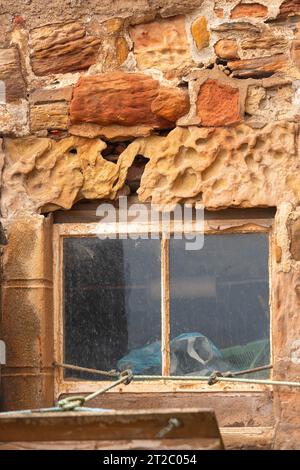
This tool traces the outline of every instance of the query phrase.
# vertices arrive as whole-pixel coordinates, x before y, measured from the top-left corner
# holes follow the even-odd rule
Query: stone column
[[[0,326],[1,337],[6,341],[7,353],[7,364],[2,370],[2,394],[1,398],[3,410],[12,410],[42,407],[52,405],[54,396],[53,387],[53,292],[52,269],[52,219],[39,215],[32,215],[2,220],[7,233],[8,244],[3,254],[2,307],[2,316]]]
[[[273,379],[300,382],[300,323],[299,319],[300,305],[300,225],[299,208],[294,211],[287,211],[286,217],[277,221],[276,235],[280,248],[276,266],[272,277],[274,294],[273,301],[273,350],[274,354],[273,361]],[[274,449],[299,449],[300,436],[299,417],[300,399],[299,388],[295,388],[280,386],[273,386],[275,420]]]

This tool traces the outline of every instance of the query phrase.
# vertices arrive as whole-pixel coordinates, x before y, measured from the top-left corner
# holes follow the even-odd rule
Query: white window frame
[[[64,363],[63,326],[63,240],[67,237],[95,237],[99,230],[99,223],[67,223],[55,223],[53,229],[54,288],[54,356],[57,363]],[[169,341],[169,330],[170,326],[169,319],[170,312],[169,279],[169,256],[168,243],[169,237],[168,232],[162,232],[156,223],[138,224],[129,222],[129,224],[116,223],[112,228],[108,226],[102,226],[103,233],[120,234],[138,234],[160,232],[161,244],[161,265],[162,307],[161,311],[162,331],[162,351],[166,354],[162,354],[162,375],[167,375],[170,366]],[[206,382],[191,380],[187,377],[180,380],[166,380],[160,379],[152,380],[134,381],[127,385],[121,385],[106,393],[113,393],[126,392],[130,393],[177,392],[203,392],[207,393],[230,392],[242,393],[257,392],[266,392],[273,388],[270,385],[220,382],[210,387]],[[219,218],[217,213],[211,218],[204,220],[204,235],[230,233],[246,234],[253,233],[267,233],[269,241],[269,294],[270,316],[270,363],[273,363],[272,330],[272,290],[271,275],[274,262],[274,240],[273,225],[274,219],[266,214],[266,218],[249,217],[245,218]],[[110,383],[104,380],[96,381],[68,378],[64,378],[64,368],[57,367],[55,371],[55,399],[62,394],[92,392]],[[188,228],[185,224],[185,229],[190,233],[198,233],[195,229],[195,222],[191,222]],[[175,233],[178,225],[182,230],[182,223],[174,222],[171,231]]]

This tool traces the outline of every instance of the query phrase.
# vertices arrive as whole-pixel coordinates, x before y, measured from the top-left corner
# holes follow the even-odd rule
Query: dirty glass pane
[[[170,240],[170,254],[171,370],[171,375],[208,375],[215,370],[243,370],[269,363],[269,346],[270,328],[268,281],[268,239],[266,234],[222,234],[205,236],[203,249],[196,251],[185,251],[185,240]],[[265,376],[269,373],[264,371],[260,376]]]
[[[131,367],[136,374],[161,374],[161,363],[160,342],[161,338],[160,301],[160,240],[151,240],[111,239],[101,240],[97,238],[64,238],[64,360],[68,363],[102,370],[121,369]],[[65,376],[86,379],[104,380],[98,376],[66,370]]]

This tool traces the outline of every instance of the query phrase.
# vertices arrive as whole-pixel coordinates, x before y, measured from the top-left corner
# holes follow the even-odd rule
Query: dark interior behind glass
[[[170,239],[170,317],[171,375],[208,375],[215,370],[241,370],[270,363],[270,327],[268,273],[268,234],[251,234],[225,234],[205,236],[203,249],[196,251],[186,251],[185,240]],[[160,240],[105,239],[68,237],[64,239],[64,362],[104,370],[131,368],[136,375],[161,375],[161,275]],[[104,380],[98,376],[66,370],[65,377]],[[267,376],[267,372],[255,376]]]

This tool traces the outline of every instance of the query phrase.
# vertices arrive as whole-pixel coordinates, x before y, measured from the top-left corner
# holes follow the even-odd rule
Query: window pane
[[[222,234],[205,236],[203,249],[196,251],[185,251],[185,240],[170,240],[170,287],[171,335],[171,375],[208,375],[215,370],[241,370],[269,363],[269,343],[270,331],[268,280],[268,238],[266,234]],[[266,375],[265,371],[260,376]]]
[[[104,370],[132,368],[135,374],[161,374],[161,361],[160,342],[161,338],[160,299],[160,240],[125,240],[113,239],[101,240],[97,238],[64,238],[64,302],[65,362],[77,365]],[[66,370],[65,376],[99,380],[105,379],[98,376]]]

